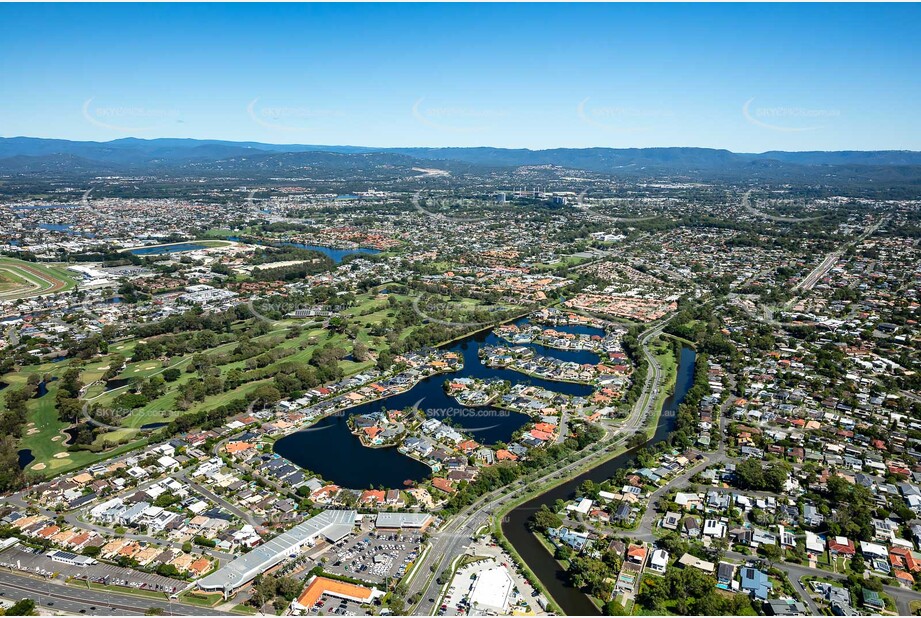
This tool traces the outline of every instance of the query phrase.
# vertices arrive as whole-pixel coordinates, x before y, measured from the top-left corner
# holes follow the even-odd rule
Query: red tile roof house
[[[626,556],[627,561],[642,565],[645,561],[646,555],[646,548],[642,546],[632,545],[628,548]]]
[[[432,486],[438,489],[448,493],[456,493],[452,483],[448,480],[444,478],[438,477],[432,478]]]
[[[901,570],[894,570],[894,577],[901,582],[906,584],[910,586],[914,584],[914,580],[913,576],[909,573],[905,571]]]
[[[464,384],[452,382],[447,385],[447,390],[449,395],[452,395],[456,393],[467,389],[467,386]]]
[[[382,490],[365,490],[361,495],[359,501],[362,504],[379,504],[384,502],[386,498],[386,493]]]
[[[845,537],[837,536],[829,538],[827,543],[829,552],[833,555],[842,555],[852,557],[856,554],[856,550],[854,542]]]
[[[890,550],[890,561],[895,566],[903,566],[911,572],[921,571],[921,561],[918,560],[908,548],[902,547],[892,547]]]
[[[468,453],[474,451],[479,447],[478,443],[472,440],[465,440],[458,444],[458,449],[465,453]]]
[[[555,433],[557,426],[553,424],[549,423],[542,422],[540,423],[536,423],[533,428],[536,430],[544,432],[551,434]]]
[[[330,502],[340,489],[338,485],[328,485],[318,489],[311,493],[311,500],[318,502]]]

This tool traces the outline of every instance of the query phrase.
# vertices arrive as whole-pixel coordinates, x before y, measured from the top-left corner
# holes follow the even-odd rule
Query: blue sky
[[[770,150],[921,149],[921,8],[917,5],[534,4],[98,5],[1,4],[0,17],[0,134],[102,141],[124,137],[185,137],[289,143],[385,146],[613,147],[698,146],[752,152]]]

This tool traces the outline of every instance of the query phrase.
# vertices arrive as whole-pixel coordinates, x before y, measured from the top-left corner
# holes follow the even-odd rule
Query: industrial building
[[[218,570],[198,581],[197,585],[201,590],[212,591],[221,591],[225,597],[256,577],[277,565],[288,556],[299,553],[304,547],[312,546],[321,536],[330,542],[336,542],[352,532],[356,519],[356,510],[327,510],[313,517],[234,560]]]

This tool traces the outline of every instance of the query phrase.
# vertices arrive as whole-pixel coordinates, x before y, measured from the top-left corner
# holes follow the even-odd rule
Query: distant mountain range
[[[921,186],[921,151],[864,151],[735,153],[728,150],[684,147],[664,148],[566,148],[539,150],[482,147],[466,148],[375,148],[348,146],[290,145],[168,138],[147,140],[128,138],[105,142],[93,142],[17,137],[0,139],[0,175],[50,175],[54,176],[132,173],[162,173],[172,175],[239,175],[288,174],[309,170],[329,174],[347,173],[376,175],[388,170],[395,175],[419,166],[471,172],[548,165],[615,176],[643,177],[674,176],[705,180],[710,179],[739,180],[750,179],[801,182],[893,183]]]

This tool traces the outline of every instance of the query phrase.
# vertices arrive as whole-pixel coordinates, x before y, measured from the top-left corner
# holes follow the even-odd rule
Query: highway
[[[579,471],[595,460],[605,459],[643,426],[652,411],[662,379],[662,369],[648,347],[649,342],[660,335],[671,317],[654,324],[640,335],[639,342],[649,368],[643,390],[631,412],[622,425],[618,437],[608,441],[603,440],[604,448],[585,455],[574,462],[548,472],[539,478],[528,481],[520,480],[511,485],[511,491],[503,495],[510,488],[504,487],[484,495],[464,509],[432,535],[431,549],[420,561],[408,591],[409,599],[421,592],[420,600],[410,613],[417,615],[434,615],[441,597],[441,586],[437,582],[437,575],[450,567],[472,541],[472,536],[478,529],[489,525],[492,514],[507,504],[518,499],[536,487],[560,480],[572,473]]]
[[[56,580],[42,580],[4,570],[0,572],[0,597],[15,601],[27,598],[32,599],[46,611],[53,611],[70,614],[105,615],[143,615],[150,608],[160,608],[167,615],[193,615],[212,616],[227,615],[226,612],[162,599],[149,598],[128,594],[121,594],[104,590],[94,590],[66,585]]]
[[[878,230],[882,224],[887,220],[885,216],[873,225],[868,228],[857,238],[845,244],[826,255],[822,262],[813,269],[806,277],[801,280],[792,288],[795,292],[811,290],[833,267],[848,249],[858,244]],[[795,305],[799,296],[795,296],[786,303],[785,308],[788,309]]]

